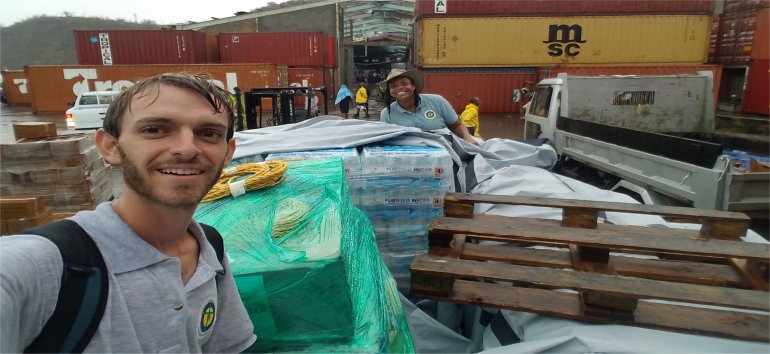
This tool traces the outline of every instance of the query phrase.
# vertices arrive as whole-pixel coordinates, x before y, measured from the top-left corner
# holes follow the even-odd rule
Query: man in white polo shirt
[[[140,82],[119,95],[106,114],[104,127],[96,132],[95,141],[100,152],[110,164],[122,166],[125,184],[122,195],[114,201],[100,204],[95,210],[81,212],[70,218],[92,238],[104,260],[108,274],[109,293],[103,315],[95,333],[84,349],[85,352],[241,352],[256,340],[251,323],[239,296],[225,255],[221,263],[199,224],[192,217],[198,203],[218,178],[223,167],[232,157],[235,147],[233,136],[234,116],[227,91],[213,84],[208,76],[189,74],[163,74]],[[58,248],[49,239],[32,235],[0,237],[0,352],[21,352],[36,339],[54,311],[62,282],[63,260]]]
[[[393,69],[384,81],[386,85],[383,89],[387,106],[380,114],[380,121],[410,127],[417,127],[423,130],[428,131],[447,128],[468,143],[478,145],[477,141],[470,135],[467,129],[459,120],[457,115],[447,100],[440,95],[430,94],[420,94],[424,84],[421,74],[416,70],[409,70]]]

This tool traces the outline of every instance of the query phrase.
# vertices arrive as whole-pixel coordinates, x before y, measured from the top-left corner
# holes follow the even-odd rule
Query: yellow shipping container
[[[559,64],[668,63],[704,63],[707,58],[711,17],[707,15],[633,15],[629,16],[507,17],[463,18],[426,18],[418,22],[418,44],[419,66],[426,67],[513,66],[535,66]]]

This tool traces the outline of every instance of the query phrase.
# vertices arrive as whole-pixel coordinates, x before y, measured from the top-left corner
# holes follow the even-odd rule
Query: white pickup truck
[[[102,127],[104,118],[110,103],[121,92],[117,91],[97,91],[93,92],[87,92],[81,93],[73,104],[72,108],[68,109],[65,114],[67,127],[69,130],[82,129],[97,129]]]
[[[602,176],[613,175],[620,179],[607,179],[614,189],[623,188],[637,193],[646,204],[690,205],[699,208],[744,212],[767,220],[770,197],[768,173],[742,173],[735,170],[728,158],[721,156],[722,148],[720,144],[682,137],[692,133],[714,133],[713,80],[710,72],[699,72],[694,75],[622,76],[574,76],[561,73],[555,78],[542,80],[535,89],[530,108],[525,115],[524,139],[549,139],[554,145],[563,162],[576,161],[581,166],[597,172]]]

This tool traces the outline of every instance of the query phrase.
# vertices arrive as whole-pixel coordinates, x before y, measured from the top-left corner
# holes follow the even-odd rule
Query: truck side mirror
[[[517,89],[514,89],[512,92],[512,101],[515,103],[517,103],[521,101],[522,99],[522,94],[521,90]]]
[[[74,101],[72,102],[67,102],[67,106],[71,108],[75,106],[75,102]]]

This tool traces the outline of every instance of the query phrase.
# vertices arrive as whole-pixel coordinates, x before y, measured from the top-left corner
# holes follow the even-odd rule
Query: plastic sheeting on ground
[[[196,220],[216,227],[222,235],[235,280],[258,337],[257,341],[248,351],[345,352],[410,352],[414,350],[394,281],[379,257],[372,229],[365,215],[351,204],[341,159],[323,159],[317,160],[291,161],[282,182],[273,187],[249,192],[236,198],[230,197],[198,205]]]

